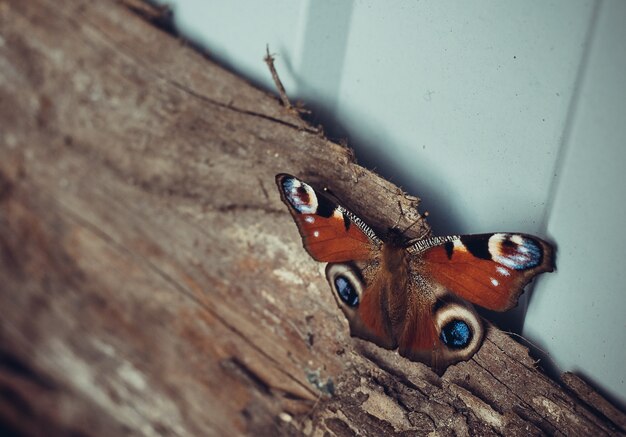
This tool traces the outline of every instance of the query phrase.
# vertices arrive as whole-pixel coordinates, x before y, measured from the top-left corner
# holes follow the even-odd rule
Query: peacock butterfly
[[[397,349],[401,355],[411,360],[425,363],[438,372],[443,372],[450,364],[469,359],[480,347],[484,334],[482,323],[470,302],[491,310],[505,311],[515,306],[524,286],[540,273],[554,270],[554,251],[550,244],[534,236],[517,233],[500,233],[436,237],[408,240],[397,230],[391,228],[383,240],[358,217],[340,205],[328,194],[314,190],[310,185],[288,174],[278,174],[275,179],[283,201],[288,207],[302,237],[304,247],[315,260],[327,263],[326,276],[338,304],[349,321],[351,335],[365,339],[387,349]]]

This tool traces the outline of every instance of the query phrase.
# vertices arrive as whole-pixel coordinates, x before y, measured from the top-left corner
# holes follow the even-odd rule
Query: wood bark
[[[557,383],[542,374],[525,348],[492,326],[481,350],[469,361],[452,367],[441,377],[424,366],[349,336],[347,323],[332,298],[321,265],[309,258],[273,183],[275,173],[290,172],[321,187],[326,185],[354,211],[381,231],[397,221],[407,225],[417,218],[417,199],[355,164],[348,149],[329,141],[270,96],[211,62],[206,56],[135,12],[150,7],[110,1],[8,0],[0,5],[0,433],[23,435],[316,435],[624,435],[626,417],[573,373]],[[422,220],[413,234],[428,230]]]

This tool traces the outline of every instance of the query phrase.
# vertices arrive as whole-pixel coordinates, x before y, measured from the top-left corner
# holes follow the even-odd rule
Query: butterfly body
[[[408,241],[394,228],[382,240],[358,217],[337,203],[333,198],[290,175],[278,174],[276,180],[282,199],[288,207],[299,229],[305,248],[315,260],[327,263],[326,275],[336,300],[349,322],[351,335],[365,339],[387,349],[397,349],[400,354],[412,360],[424,362],[440,372],[453,363],[470,358],[480,346],[484,333],[482,323],[469,301],[489,309],[503,311],[514,306],[525,285],[538,273],[553,270],[553,249],[549,244],[534,236],[512,233],[501,233],[460,236],[433,237]]]

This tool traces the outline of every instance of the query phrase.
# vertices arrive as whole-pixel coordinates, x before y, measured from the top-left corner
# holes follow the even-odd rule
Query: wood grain
[[[270,96],[210,61],[208,57],[136,14],[122,2],[67,0],[0,1],[0,432],[21,435],[340,435],[620,435],[624,433],[624,415],[573,374],[565,387],[541,374],[523,347],[492,327],[484,345],[472,360],[450,368],[441,379],[427,368],[351,337],[324,279],[323,267],[309,258],[274,185],[274,174],[288,172],[320,186],[330,185],[335,195],[380,231],[398,220],[406,226],[417,218],[417,199],[352,162],[350,151],[326,139]],[[424,222],[413,228],[415,235],[428,230]]]

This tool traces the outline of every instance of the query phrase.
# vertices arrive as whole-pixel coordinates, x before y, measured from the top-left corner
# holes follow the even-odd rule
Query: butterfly
[[[450,365],[470,358],[480,347],[485,331],[480,319],[471,303],[496,311],[505,311],[514,307],[525,286],[537,275],[554,270],[554,251],[551,245],[535,236],[517,233],[499,233],[435,237],[407,240],[400,231],[391,228],[383,240],[361,219],[338,203],[329,193],[316,191],[309,185],[289,174],[277,174],[276,179],[281,198],[288,208],[302,237],[303,246],[313,259],[327,263],[326,276],[338,304],[349,322],[351,335],[370,341],[386,349],[397,349],[401,355],[411,360],[422,362],[441,373]]]

